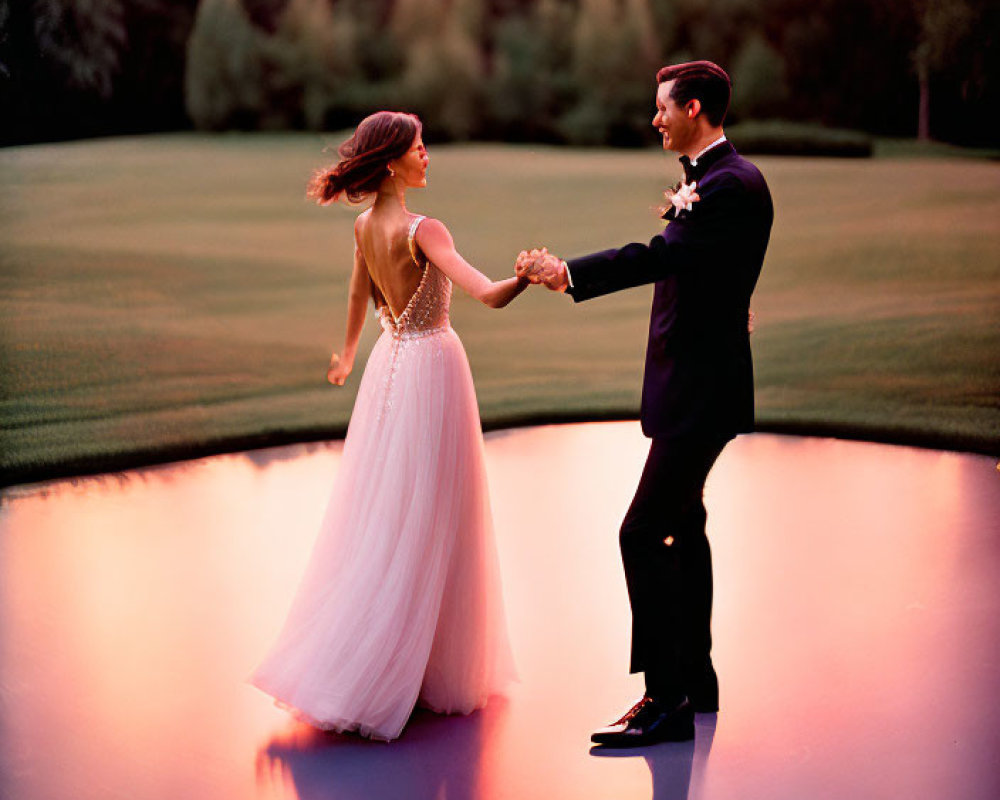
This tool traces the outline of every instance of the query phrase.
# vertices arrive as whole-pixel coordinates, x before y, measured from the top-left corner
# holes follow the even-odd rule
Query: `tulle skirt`
[[[249,681],[275,698],[278,704],[314,726],[388,740],[398,738],[416,703],[441,713],[470,713],[515,677],[506,626],[484,466],[482,436],[475,394],[465,352],[455,331],[446,327],[401,337],[384,333],[375,345],[364,372],[330,501],[312,555],[281,633]]]

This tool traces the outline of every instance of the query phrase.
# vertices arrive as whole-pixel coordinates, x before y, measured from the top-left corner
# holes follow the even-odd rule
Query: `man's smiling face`
[[[667,81],[659,85],[656,96],[656,113],[651,124],[661,133],[663,149],[685,154],[698,135],[696,119],[698,109],[694,107],[694,114],[691,113],[692,104],[698,105],[698,100],[691,100],[682,108],[669,96],[675,81]]]

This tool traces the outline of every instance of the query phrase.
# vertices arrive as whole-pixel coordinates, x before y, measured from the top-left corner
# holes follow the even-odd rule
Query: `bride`
[[[340,355],[332,355],[328,381],[341,386],[352,371],[369,298],[373,299],[383,331],[367,361],[347,433],[340,469],[308,566],[278,639],[249,680],[298,718],[320,728],[387,740],[397,739],[416,704],[441,713],[470,713],[516,676],[507,635],[484,467],[482,437],[476,397],[465,352],[448,319],[452,283],[492,308],[504,307],[530,284],[522,277],[493,282],[459,256],[443,223],[407,211],[406,190],[425,186],[428,161],[417,116],[383,110],[365,119],[339,150],[340,162],[313,177],[308,193],[320,203],[375,200],[356,220],[354,264],[350,283],[345,343]]]

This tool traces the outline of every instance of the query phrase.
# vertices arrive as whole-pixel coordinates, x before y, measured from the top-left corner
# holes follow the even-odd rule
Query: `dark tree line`
[[[408,108],[424,116],[430,137],[572,142],[580,144],[641,144],[651,140],[652,75],[660,64],[708,57],[729,69],[736,89],[730,120],[780,118],[891,135],[932,137],[965,144],[997,145],[1000,141],[988,122],[1000,98],[997,33],[1000,28],[1000,5],[989,0],[0,0],[0,141],[7,143],[195,127],[206,129],[344,128],[378,107]]]
[[[183,100],[184,55],[198,0],[0,0],[0,142],[14,142],[175,129],[191,126]]]

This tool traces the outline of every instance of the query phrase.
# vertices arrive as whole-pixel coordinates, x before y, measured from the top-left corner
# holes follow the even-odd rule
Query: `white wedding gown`
[[[419,286],[397,320],[385,304],[378,311],[384,331],[368,359],[346,437],[339,471],[309,564],[278,640],[249,680],[294,715],[316,727],[389,740],[398,738],[416,703],[441,713],[470,713],[516,677],[507,634],[484,464],[482,435],[476,398],[466,354],[448,319],[452,282],[437,268],[418,255],[413,238],[422,217],[415,218],[409,229],[410,250],[423,273]]]

